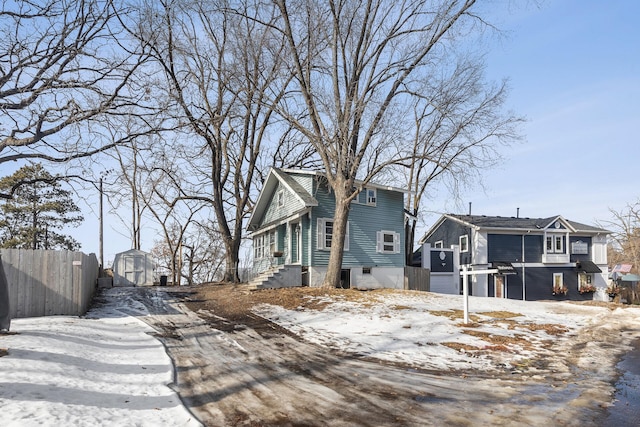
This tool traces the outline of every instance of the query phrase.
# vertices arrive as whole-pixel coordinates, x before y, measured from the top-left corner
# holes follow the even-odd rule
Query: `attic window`
[[[283,207],[285,203],[284,202],[284,190],[280,190],[277,194],[277,206],[279,207]]]
[[[443,248],[443,241],[441,240],[434,242],[434,248]]]

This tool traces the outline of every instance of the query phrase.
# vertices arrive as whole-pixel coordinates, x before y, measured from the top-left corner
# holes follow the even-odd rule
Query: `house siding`
[[[276,189],[271,196],[268,208],[259,223],[260,227],[267,225],[287,217],[304,208],[304,206],[286,187],[279,183]],[[284,191],[284,206],[277,206],[277,198],[280,191]]]
[[[404,266],[405,254],[404,243],[404,222],[403,211],[397,208],[403,205],[403,194],[396,192],[377,189],[376,206],[352,203],[350,207],[349,218],[349,250],[344,252],[342,268],[349,268],[361,266],[382,267],[393,267]],[[328,265],[330,250],[318,250],[317,233],[317,218],[333,218],[335,209],[335,202],[332,195],[324,188],[320,188],[315,194],[319,206],[313,209],[312,231],[312,247],[313,253],[312,264],[318,266],[324,266]],[[376,253],[377,232],[385,230],[397,233],[400,237],[400,250],[398,254]]]
[[[578,290],[578,274],[575,268],[571,267],[525,267],[526,283],[526,300],[530,301],[541,300],[565,300],[582,301],[593,300],[593,294],[589,293],[580,294]],[[518,274],[506,276],[507,284],[507,298],[522,300],[522,271],[521,267],[516,267]],[[567,295],[552,295],[552,286],[554,273],[562,273],[564,285],[569,290]],[[491,275],[489,278],[488,297],[494,297],[494,279]]]
[[[460,260],[461,264],[471,264],[472,257],[474,249],[472,244],[473,240],[472,232],[471,228],[446,218],[443,223],[425,242],[430,243],[431,247],[434,247],[436,242],[442,241],[445,248],[449,248],[453,245],[459,246],[459,237],[463,235],[469,235],[469,251],[460,254]]]
[[[488,234],[488,262],[500,261],[511,262],[522,262],[522,243],[523,235],[505,234]],[[538,263],[542,261],[543,243],[543,235],[530,235],[528,234],[524,236],[524,261],[528,263]]]

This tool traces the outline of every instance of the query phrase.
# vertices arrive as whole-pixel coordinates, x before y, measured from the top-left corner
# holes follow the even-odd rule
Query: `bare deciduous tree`
[[[191,148],[189,156],[192,179],[190,193],[185,192],[180,198],[206,202],[213,208],[220,237],[224,243],[226,256],[224,281],[239,281],[237,269],[244,222],[252,207],[257,166],[268,149],[265,145],[269,138],[269,126],[273,120],[274,102],[278,101],[287,85],[286,78],[281,75],[282,38],[275,37],[270,25],[262,26],[257,21],[268,22],[273,19],[269,9],[242,2],[210,1],[195,2],[178,0],[164,0],[159,7],[150,3],[144,14],[146,21],[131,31],[152,48],[154,59],[166,76],[167,96],[175,102],[175,108],[169,111],[177,122],[183,123],[190,132],[189,141]],[[231,13],[231,6],[238,9]]]
[[[633,264],[633,271],[640,272],[640,199],[632,203],[627,204],[625,208],[617,211],[613,209],[609,210],[612,215],[612,220],[599,222],[600,226],[611,231],[611,238],[609,254],[614,255],[608,258],[610,264],[624,263]]]
[[[453,196],[457,196],[461,188],[481,181],[483,171],[501,161],[502,155],[500,150],[505,144],[518,139],[517,126],[523,120],[510,113],[502,113],[507,91],[505,82],[495,86],[485,83],[481,58],[465,56],[449,70],[444,66],[440,67],[440,73],[431,73],[425,76],[423,81],[414,82],[414,102],[411,108],[413,123],[406,123],[406,128],[414,131],[412,136],[407,135],[404,150],[415,153],[415,160],[399,170],[397,176],[405,178],[398,185],[412,189],[405,201],[405,208],[412,218],[407,220],[405,229],[407,264],[411,264],[417,221],[421,206],[429,188],[438,183],[449,187]]]
[[[440,1],[412,0],[393,2],[382,0],[331,0],[326,2],[273,0],[280,10],[280,20],[275,24],[286,38],[288,45],[288,60],[294,69],[296,84],[280,104],[280,112],[313,146],[321,159],[328,181],[336,200],[333,227],[333,239],[324,286],[335,287],[339,284],[350,201],[362,190],[355,185],[357,179],[366,184],[391,166],[409,167],[416,161],[426,157],[428,153],[408,150],[403,140],[405,133],[397,135],[383,131],[398,114],[414,103],[416,97],[428,98],[424,85],[416,84],[429,72],[438,71],[438,66],[446,63],[449,53],[469,35],[487,26],[475,8],[475,0],[444,0]]]
[[[0,129],[0,163],[25,159],[61,162],[85,158],[127,141],[134,135],[124,134],[109,140],[103,139],[97,130],[110,115],[116,118],[121,108],[140,103],[142,98],[134,93],[136,88],[132,85],[132,76],[144,61],[144,52],[140,45],[130,45],[119,24],[119,18],[128,12],[114,0],[47,0],[40,2],[21,0],[4,0],[0,13],[0,36],[3,41],[0,51],[0,107],[2,122]],[[11,198],[11,193],[1,193],[0,197]]]

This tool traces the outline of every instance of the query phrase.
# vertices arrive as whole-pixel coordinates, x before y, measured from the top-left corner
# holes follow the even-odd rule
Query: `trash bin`
[[[160,286],[167,286],[167,282],[168,276],[165,275],[161,275],[160,278]]]

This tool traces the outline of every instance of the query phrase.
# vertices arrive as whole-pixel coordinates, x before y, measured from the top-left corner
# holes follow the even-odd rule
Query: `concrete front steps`
[[[263,272],[250,281],[248,285],[250,290],[269,289],[292,287],[297,287],[302,285],[302,270],[300,265],[279,265]]]

